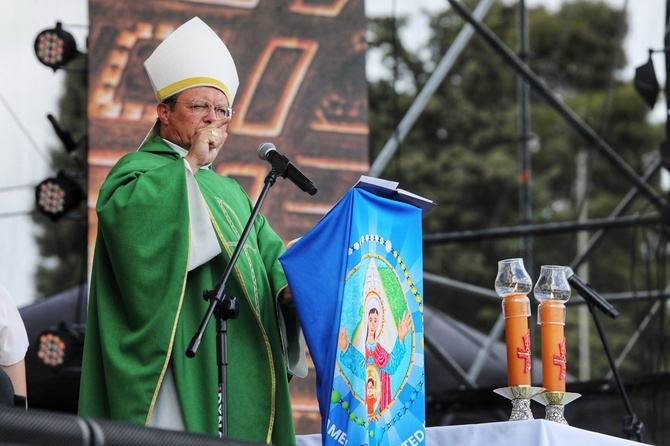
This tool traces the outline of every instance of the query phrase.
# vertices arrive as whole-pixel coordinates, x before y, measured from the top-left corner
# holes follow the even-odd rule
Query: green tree
[[[86,263],[88,230],[86,201],[84,197],[77,207],[55,221],[40,212],[33,212],[33,219],[40,228],[40,232],[36,237],[41,257],[35,275],[38,298],[42,298],[86,282],[87,267]],[[59,99],[59,112],[56,119],[66,131],[70,132],[77,145],[75,150],[69,154],[62,145],[51,150],[53,164],[58,171],[79,185],[85,194],[87,189],[87,170],[85,166],[87,157],[86,137],[87,125],[87,76],[85,56],[81,56],[67,64],[63,96]]]
[[[439,205],[424,220],[424,234],[455,233],[467,230],[506,227],[520,225],[519,184],[519,109],[517,95],[517,73],[482,37],[475,34],[381,176],[399,181],[402,187],[432,199]],[[621,45],[627,29],[621,13],[602,2],[579,1],[565,3],[557,13],[541,8],[529,9],[530,67],[554,92],[611,146],[636,171],[642,174],[651,158],[657,157],[663,129],[646,121],[647,109],[628,81],[619,80],[615,74],[626,65]],[[531,94],[530,118],[532,130],[539,138],[540,148],[531,155],[533,223],[576,221],[581,202],[575,194],[576,154],[581,148],[589,152],[588,218],[607,218],[633,186],[614,165],[586,141],[535,90]],[[449,9],[430,18],[431,37],[425,49],[414,53],[404,48],[393,26],[403,26],[403,20],[378,19],[371,22],[371,47],[383,53],[387,66],[394,67],[394,80],[383,79],[369,84],[371,153],[374,159],[422,87],[465,23],[455,11]],[[589,282],[602,293],[665,288],[661,228],[630,227],[610,230],[588,259],[591,272]],[[499,259],[521,256],[519,238],[509,238],[430,245],[424,248],[425,271],[491,289]],[[500,312],[499,302],[474,306],[469,299],[442,291],[438,297],[426,291],[426,301],[487,332]],[[577,254],[575,231],[533,237],[533,278],[542,264],[570,264]],[[516,47],[518,6],[495,2],[483,22],[513,51]],[[613,351],[620,351],[652,303],[621,304],[636,306],[615,322],[605,321],[605,329],[612,332]],[[659,364],[658,343],[643,344],[621,368],[627,372],[668,371],[668,364]],[[610,369],[605,357],[598,357],[592,366],[594,376],[602,376]],[[636,201],[627,214],[655,210],[645,198]],[[662,322],[642,335],[652,338],[669,334]],[[577,345],[575,327],[568,326],[571,345]],[[594,336],[591,343],[600,350],[598,337]]]

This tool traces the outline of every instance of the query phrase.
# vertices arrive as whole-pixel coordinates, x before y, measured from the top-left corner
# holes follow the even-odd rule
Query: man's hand
[[[194,173],[203,166],[210,164],[214,161],[228,136],[227,131],[227,125],[232,118],[229,117],[222,120],[215,121],[204,127],[197,130],[194,136],[189,152],[185,158],[191,167]]]

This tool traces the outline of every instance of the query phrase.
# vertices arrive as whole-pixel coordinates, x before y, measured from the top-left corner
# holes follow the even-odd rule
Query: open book
[[[399,183],[392,181],[382,179],[363,175],[354,186],[354,187],[363,189],[378,196],[404,202],[415,206],[422,209],[422,217],[428,214],[436,205],[433,201],[400,188],[398,188]]]

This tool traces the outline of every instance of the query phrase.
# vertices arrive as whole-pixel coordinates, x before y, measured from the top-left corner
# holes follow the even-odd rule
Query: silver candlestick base
[[[530,406],[530,399],[546,390],[545,388],[529,386],[530,385],[518,385],[495,389],[494,392],[510,400],[512,404],[512,410],[509,421],[517,421],[534,419]]]
[[[565,405],[575,400],[581,396],[581,394],[569,392],[543,392],[531,398],[545,406],[545,419],[547,420],[556,422],[562,424],[569,425],[564,415]]]

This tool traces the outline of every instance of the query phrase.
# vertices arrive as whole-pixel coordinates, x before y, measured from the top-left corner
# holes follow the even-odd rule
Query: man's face
[[[217,120],[214,109],[218,106],[227,107],[229,103],[227,98],[223,92],[213,87],[195,87],[179,93],[175,104],[158,104],[157,110],[158,116],[161,121],[161,127],[160,136],[186,149],[190,149],[195,132],[200,129]],[[198,117],[193,114],[191,110],[191,103],[195,100],[204,100],[214,105],[210,113],[202,117]],[[226,123],[221,129],[225,132],[227,125]]]

